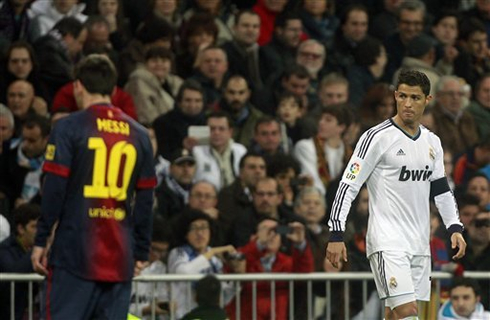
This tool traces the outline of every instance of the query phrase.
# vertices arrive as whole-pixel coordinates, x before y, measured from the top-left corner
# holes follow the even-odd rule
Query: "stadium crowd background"
[[[213,248],[206,258],[209,263],[192,270],[196,273],[221,272],[247,272],[370,271],[364,254],[366,225],[369,212],[367,192],[363,189],[353,205],[345,233],[350,261],[337,271],[324,260],[328,229],[325,225],[339,178],[358,138],[366,129],[395,115],[393,91],[400,68],[419,69],[430,77],[434,99],[424,115],[423,124],[441,138],[447,175],[458,202],[469,250],[462,261],[452,262],[444,227],[436,211],[431,224],[433,268],[460,275],[463,270],[490,271],[490,37],[490,2],[484,0],[446,1],[391,0],[342,1],[318,0],[261,0],[255,1],[179,0],[5,0],[0,3],[0,153],[0,236],[5,240],[0,246],[0,272],[32,272],[27,263],[42,194],[42,166],[49,132],[58,120],[79,108],[73,95],[72,72],[79,58],[92,53],[107,54],[118,68],[119,82],[112,96],[113,104],[147,127],[154,143],[155,165],[159,184],[155,191],[152,262],[162,264],[148,272],[185,272],[173,266],[183,257],[173,248],[209,246]],[[250,244],[262,238],[261,226],[289,225],[294,232],[285,232],[272,261],[262,261],[250,251]],[[489,282],[482,282],[482,303],[489,309]],[[236,249],[248,253],[246,267],[234,258]],[[363,308],[359,297],[352,296],[351,315]],[[296,254],[307,260],[302,267],[287,261]],[[202,125],[210,127],[209,139],[201,140]],[[315,297],[325,297],[321,287],[315,289]],[[7,296],[0,296],[0,306],[8,302]],[[116,124],[104,130],[124,130]],[[274,269],[280,261],[287,267]],[[268,292],[259,297],[267,302]],[[333,310],[340,316],[343,308]]]

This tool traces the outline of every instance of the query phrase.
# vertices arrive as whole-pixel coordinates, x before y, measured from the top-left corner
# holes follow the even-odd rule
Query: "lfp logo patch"
[[[349,171],[346,175],[346,179],[351,180],[352,180],[356,179],[357,175],[360,171],[360,164],[356,163],[352,163],[350,167],[349,166]]]

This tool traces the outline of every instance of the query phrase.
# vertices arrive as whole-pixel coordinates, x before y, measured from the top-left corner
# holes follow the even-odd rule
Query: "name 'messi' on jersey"
[[[101,118],[97,118],[97,130],[100,131],[109,133],[120,134],[128,136],[130,135],[130,127],[128,122],[108,119]]]
[[[429,179],[432,174],[432,170],[429,170],[429,166],[425,166],[425,169],[407,169],[407,166],[402,166],[399,177],[399,181],[425,181]]]

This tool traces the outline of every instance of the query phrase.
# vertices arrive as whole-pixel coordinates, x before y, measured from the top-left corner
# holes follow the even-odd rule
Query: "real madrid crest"
[[[429,147],[429,156],[431,160],[435,160],[435,152],[433,148],[431,147]]]
[[[391,277],[389,283],[390,287],[392,288],[396,288],[397,286],[397,282],[395,277]]]

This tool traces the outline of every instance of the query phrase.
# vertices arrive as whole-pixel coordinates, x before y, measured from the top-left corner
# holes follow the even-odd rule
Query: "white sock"
[[[406,317],[399,320],[419,320],[418,316],[411,316],[407,317]]]

